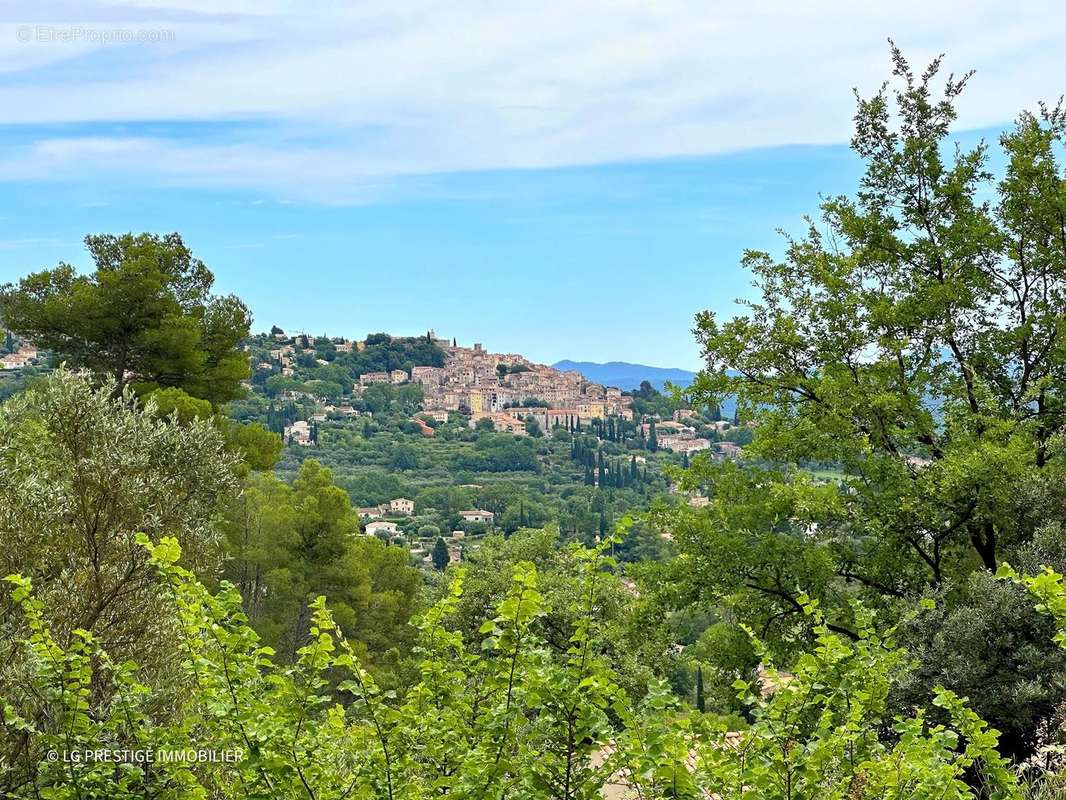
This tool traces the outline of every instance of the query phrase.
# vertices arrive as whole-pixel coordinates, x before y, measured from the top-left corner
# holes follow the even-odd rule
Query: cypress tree
[[[431,554],[432,563],[438,571],[444,571],[450,560],[450,555],[444,539],[438,536]]]
[[[699,712],[704,713],[705,711],[704,685],[702,671],[702,667],[698,665],[697,669],[696,684],[696,707]]]
[[[650,426],[648,440],[648,448],[650,452],[657,452],[658,448],[658,442],[655,419],[652,419]]]

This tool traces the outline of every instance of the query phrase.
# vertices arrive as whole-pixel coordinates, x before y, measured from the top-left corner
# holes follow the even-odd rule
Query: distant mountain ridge
[[[675,368],[666,368],[616,361],[602,363],[561,360],[551,366],[561,371],[573,370],[579,372],[589,380],[604,385],[615,386],[624,390],[638,389],[641,382],[647,379],[657,390],[662,391],[666,381],[685,388],[692,383],[697,373],[687,370]]]

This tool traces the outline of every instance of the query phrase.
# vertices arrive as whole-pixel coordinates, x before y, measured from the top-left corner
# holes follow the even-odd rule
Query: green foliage
[[[534,416],[529,416],[525,422],[525,429],[528,435],[534,437],[541,437],[543,434],[539,423]]]
[[[787,237],[782,255],[748,250],[743,260],[758,292],[744,314],[723,323],[711,311],[698,315],[696,333],[708,365],[690,389],[692,402],[710,406],[736,396],[740,418],[754,422],[743,466],[719,466],[697,456],[682,486],[709,493],[711,505],[703,511],[662,509],[660,524],[673,533],[684,560],[671,567],[680,600],[718,597],[785,651],[791,646],[778,638],[800,614],[799,590],[820,598],[830,627],[854,637],[851,600],[856,597],[899,618],[922,595],[942,603],[942,626],[924,629],[935,641],[912,642],[933,677],[950,662],[959,684],[999,686],[982,698],[991,723],[1010,732],[1007,742],[1035,742],[1047,709],[1066,700],[1058,673],[1035,679],[1056,661],[1032,625],[987,616],[991,608],[969,581],[973,571],[993,572],[1002,559],[1026,548],[1046,521],[1061,518],[1066,504],[1062,446],[1066,423],[1066,352],[1061,345],[1066,316],[1066,245],[1059,223],[1066,208],[1066,181],[1059,158],[1066,135],[1066,118],[1060,108],[1021,116],[999,142],[1006,166],[994,177],[984,143],[970,150],[949,146],[956,101],[969,77],[947,79],[937,94],[939,59],[918,75],[893,47],[894,79],[873,97],[859,99],[852,147],[866,165],[855,196],[830,197],[801,237]],[[788,465],[827,464],[839,469],[837,480],[819,481]],[[1026,731],[1011,704],[1033,700],[1033,713]],[[1018,659],[1008,646],[981,643],[991,633],[1018,642]],[[1026,758],[1029,745],[1008,752]]]
[[[377,505],[397,497],[407,495],[407,487],[401,478],[384,470],[372,469],[360,472],[358,476],[338,481],[345,488],[356,505],[362,507]]]
[[[0,286],[0,314],[12,330],[33,340],[38,346],[55,351],[59,359],[113,379],[117,391],[134,381],[144,392],[156,387],[178,387],[193,396],[221,404],[240,395],[240,381],[248,375],[248,359],[238,346],[248,333],[251,318],[245,305],[233,296],[211,296],[213,275],[175,233],[160,237],[152,234],[86,236],[85,243],[97,269],[90,275],[77,275],[69,264],[26,276],[16,285]]]
[[[778,461],[816,460],[844,465],[855,510],[855,557],[865,566],[887,549],[901,554],[891,569],[935,588],[974,562],[993,571],[1002,553],[1031,536],[1035,520],[1016,506],[1024,487],[1050,473],[1063,480],[1056,437],[1065,429],[1066,353],[1059,344],[1066,306],[1066,241],[1050,232],[1066,207],[1065,185],[1055,153],[1066,132],[1062,113],[1022,114],[1000,143],[1008,165],[998,183],[988,169],[986,147],[952,150],[947,141],[957,98],[967,80],[948,79],[941,99],[932,94],[939,60],[917,77],[897,50],[893,52],[897,88],[859,101],[853,147],[867,165],[856,198],[835,197],[822,204],[822,231],[813,224],[802,239],[788,239],[783,261],[762,252],[748,252],[744,259],[762,296],[746,314],[721,325],[711,312],[699,315],[697,333],[709,366],[694,385],[694,396],[705,401],[736,394],[742,416],[759,418],[751,453]]]
[[[272,469],[277,462],[283,446],[281,436],[256,422],[244,424],[229,422],[224,427],[224,436],[230,449],[239,453],[243,461],[250,469],[261,471]]]
[[[449,550],[443,538],[437,536],[432,552],[431,557],[434,568],[442,572],[448,565],[450,558]]]
[[[367,372],[388,371],[399,369],[409,372],[413,366],[443,366],[443,351],[434,343],[423,337],[393,337],[383,334],[369,334],[365,340],[365,349],[337,355],[335,362],[347,369],[354,375],[360,375]]]
[[[406,445],[401,445],[395,448],[390,464],[390,468],[394,470],[413,470],[418,468],[418,453],[413,447]]]
[[[148,396],[154,401],[156,412],[160,417],[170,417],[174,414],[179,422],[186,423],[194,419],[209,419],[213,413],[213,407],[209,401],[193,397],[181,389],[174,387],[168,387],[140,393]],[[139,386],[134,385],[135,392]]]
[[[218,501],[237,490],[236,458],[228,452],[214,421],[195,418],[180,426],[158,416],[152,397],[142,408],[128,389],[121,393],[106,379],[99,387],[89,374],[59,370],[0,406],[0,573],[18,572],[34,579],[55,636],[65,645],[81,629],[96,637],[120,660],[133,656],[152,669],[170,652],[165,604],[153,588],[153,572],[144,549],[134,544],[135,533],[146,533],[153,541],[180,534],[186,542],[184,564],[204,576],[212,576],[223,559],[223,547],[214,519]]]
[[[329,596],[329,607],[342,631],[379,665],[395,665],[407,649],[413,632],[407,625],[415,606],[419,580],[417,571],[408,566],[408,556],[403,548],[385,546],[377,538],[360,535],[358,521],[346,492],[333,484],[330,472],[311,458],[303,463],[291,487],[270,474],[250,475],[244,491],[226,510],[225,532],[230,556],[223,575],[235,585],[243,598],[244,611],[259,634],[287,660],[294,659],[309,636],[311,602],[321,593]]]
[[[942,685],[971,700],[972,709],[987,720],[993,720],[1000,733],[1000,752],[1014,760],[1023,761],[1038,750],[1050,731],[1062,727],[1062,685],[1066,678],[1066,652],[1052,644],[1055,627],[1051,620],[1035,611],[1026,593],[1018,587],[995,580],[994,576],[982,572],[972,575],[961,596],[924,613],[902,628],[901,640],[915,656],[915,667],[896,688],[893,704],[900,709],[929,703],[931,686]]]
[[[26,682],[5,697],[2,713],[10,767],[0,778],[0,788],[10,797],[300,797],[419,798],[429,796],[593,799],[609,784],[628,787],[643,799],[718,796],[749,800],[893,797],[902,799],[978,797],[965,779],[977,779],[984,797],[1011,800],[1022,795],[995,749],[996,736],[956,695],[942,690],[935,699],[951,724],[927,725],[923,712],[894,721],[890,738],[881,739],[887,693],[904,660],[889,638],[878,637],[860,612],[862,636],[852,643],[822,626],[813,603],[804,603],[817,635],[816,648],[801,658],[790,675],[768,670],[769,693],[740,681],[736,688],[750,706],[751,726],[732,733],[713,717],[685,712],[660,685],[635,709],[599,654],[603,642],[596,611],[602,581],[610,564],[598,551],[576,553],[581,590],[574,600],[575,627],[563,654],[550,657],[536,629],[545,612],[537,571],[527,562],[515,566],[508,589],[479,631],[481,646],[471,649],[448,624],[463,596],[462,575],[420,620],[418,676],[402,697],[381,689],[337,627],[323,597],[310,602],[308,640],[290,666],[280,667],[249,626],[232,585],[213,595],[177,564],[181,552],[176,540],[139,538],[161,575],[181,624],[175,636],[184,656],[175,679],[194,689],[164,713],[151,713],[152,684],[142,683],[135,664],[113,662],[89,633],[81,632],[65,647],[53,639],[29,578],[8,577],[25,626],[18,642],[30,667]],[[154,751],[196,749],[237,753],[231,762],[127,764],[47,758],[45,754],[142,748]],[[106,682],[115,701],[100,705],[90,686]]]
[[[638,420],[644,417],[657,417],[661,419],[669,419],[672,415],[681,405],[678,400],[669,395],[664,395],[652,386],[647,380],[641,382],[640,387],[629,393],[632,397],[632,409]]]
[[[456,469],[485,472],[538,471],[539,465],[536,459],[532,442],[526,439],[507,434],[500,434],[491,436],[483,436],[478,439],[473,453],[461,453],[455,460]]]
[[[1066,649],[1066,586],[1062,575],[1047,567],[1035,576],[1021,576],[1008,564],[1003,564],[997,572],[997,576],[1003,579],[1009,579],[1024,586],[1038,601],[1037,610],[1048,615],[1054,620],[1057,630],[1054,641]]]

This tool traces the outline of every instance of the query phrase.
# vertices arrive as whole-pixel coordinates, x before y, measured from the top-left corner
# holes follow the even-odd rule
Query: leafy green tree
[[[369,411],[375,415],[384,413],[390,408],[396,397],[396,389],[391,384],[381,383],[375,383],[366,387],[363,394],[363,401]]]
[[[419,461],[417,449],[409,445],[401,445],[396,447],[390,460],[390,468],[393,470],[413,470],[418,468]]]
[[[84,367],[112,379],[116,392],[133,383],[141,393],[159,387],[176,387],[218,405],[241,395],[240,381],[249,375],[248,359],[238,346],[249,333],[250,316],[247,308],[234,296],[211,296],[213,275],[203,262],[194,257],[177,233],[162,236],[125,234],[86,236],[85,243],[96,267],[93,273],[79,276],[69,264],[33,274],[0,288],[0,314],[11,329],[56,354],[72,366]]]
[[[420,384],[414,383],[409,383],[401,385],[397,388],[396,397],[396,402],[405,414],[412,414],[419,410],[423,400],[424,396],[423,390]]]
[[[158,389],[151,393],[157,415],[168,418],[175,414],[178,421],[186,423],[194,419],[208,419],[212,417],[214,410],[210,402],[193,397],[177,387]]]
[[[697,316],[697,333],[708,367],[696,380],[691,399],[702,406],[736,396],[739,417],[758,422],[746,453],[765,464],[812,462],[840,465],[844,479],[821,486],[800,469],[720,466],[698,459],[684,485],[712,487],[712,504],[706,512],[679,512],[677,537],[692,581],[676,576],[704,597],[728,597],[750,623],[782,627],[802,614],[799,587],[821,599],[830,628],[855,635],[852,599],[899,610],[926,593],[946,603],[944,624],[956,636],[982,606],[965,588],[974,569],[993,571],[1003,556],[1025,546],[1046,520],[1062,514],[1065,476],[1058,442],[1066,428],[1066,357],[1061,333],[1066,322],[1066,244],[1059,223],[1066,208],[1065,184],[1057,157],[1066,128],[1062,109],[1022,114],[999,142],[1007,166],[997,180],[988,167],[988,147],[951,148],[948,141],[957,99],[969,77],[947,79],[941,97],[933,96],[939,59],[918,76],[893,48],[895,87],[858,102],[852,146],[867,165],[856,196],[828,198],[802,238],[787,238],[783,257],[749,250],[743,258],[760,294],[744,315],[723,323],[710,311]],[[1030,668],[1010,659],[997,659],[996,685],[1019,686]],[[1019,732],[1013,719],[992,717],[996,727],[1012,727],[1014,741],[1031,741],[1035,731]],[[971,611],[952,608],[975,601]],[[981,648],[963,650],[975,659]]]
[[[334,402],[340,399],[343,394],[343,388],[340,383],[315,379],[306,383],[307,389],[318,398]]]
[[[269,397],[276,397],[284,392],[293,391],[306,391],[306,387],[303,382],[291,376],[276,374],[267,378],[264,384],[264,389]]]
[[[195,417],[177,426],[157,414],[152,397],[141,407],[128,388],[121,394],[109,379],[99,382],[87,373],[59,370],[4,403],[0,413],[0,573],[20,573],[34,579],[40,599],[47,602],[49,623],[59,643],[68,644],[83,629],[111,648],[115,658],[135,657],[147,667],[158,663],[170,649],[165,600],[155,591],[154,571],[143,548],[135,545],[135,536],[142,533],[157,541],[163,536],[180,534],[186,543],[184,563],[209,580],[217,574],[224,554],[214,514],[217,503],[237,492],[236,456],[227,451],[222,435],[212,420]]]
[[[228,421],[224,429],[224,438],[230,449],[240,454],[242,461],[252,470],[263,471],[272,469],[277,462],[283,447],[282,437],[257,422],[242,424]]]
[[[542,437],[543,433],[540,425],[535,416],[531,415],[525,419],[525,429],[528,435],[537,438]]]
[[[763,293],[761,301],[749,304],[750,313],[721,325],[710,311],[698,317],[698,334],[710,367],[697,381],[695,395],[705,400],[736,393],[743,414],[760,419],[753,452],[787,460],[813,459],[840,463],[857,478],[848,481],[868,530],[877,529],[877,537],[857,537],[855,558],[861,561],[887,545],[902,554],[901,562],[887,565],[913,585],[939,585],[971,556],[993,571],[1002,551],[1030,537],[1035,521],[1014,506],[1023,486],[1060,472],[1051,443],[1063,431],[1066,352],[1059,345],[1066,306],[1066,241],[1055,232],[1066,198],[1055,150],[1065,131],[1061,111],[1019,115],[1015,128],[1000,139],[1007,166],[1001,180],[993,182],[984,144],[945,160],[947,136],[965,80],[948,79],[941,100],[931,96],[939,60],[917,77],[895,49],[895,118],[887,89],[859,103],[853,147],[868,165],[857,198],[830,198],[821,208],[826,234],[812,226],[804,238],[790,241],[783,261],[752,251],[743,258]],[[871,579],[889,578],[873,565]]]
[[[336,345],[328,338],[324,336],[320,336],[315,338],[313,345],[316,357],[328,361],[333,361],[337,355]]]
[[[915,666],[893,691],[893,702],[900,709],[926,702],[930,686],[942,685],[971,700],[971,707],[984,718],[995,719],[1002,752],[1014,760],[1024,761],[1046,740],[1049,731],[1062,730],[1062,684],[1066,677],[1066,652],[1050,644],[1055,632],[1054,621],[1035,610],[1025,592],[984,572],[976,572],[962,590],[965,598],[919,616],[901,632],[901,638],[918,656]]]
[[[408,567],[405,550],[387,547],[375,538],[359,535],[358,520],[346,492],[333,484],[331,472],[313,459],[303,461],[291,487],[269,474],[253,476],[242,496],[226,510],[226,533],[230,554],[226,575],[241,590],[246,612],[260,635],[286,659],[292,660],[307,641],[311,602],[317,594],[327,593],[337,623],[377,662],[391,650],[403,646],[412,632],[406,627],[416,602],[418,572]]]

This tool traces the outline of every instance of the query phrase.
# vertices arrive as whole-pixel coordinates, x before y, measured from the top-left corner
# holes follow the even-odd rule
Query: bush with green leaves
[[[419,619],[418,677],[401,696],[381,690],[337,628],[322,597],[313,603],[311,636],[291,665],[279,666],[247,623],[237,591],[229,584],[213,595],[178,563],[181,549],[172,537],[155,544],[140,536],[179,618],[183,694],[166,712],[150,703],[156,688],[142,682],[135,663],[111,661],[90,633],[80,630],[65,648],[54,640],[29,578],[8,576],[24,624],[19,642],[32,669],[1,706],[4,744],[0,792],[9,797],[96,798],[260,797],[283,798],[598,798],[612,785],[636,798],[729,798],[735,800],[854,798],[1021,798],[1019,787],[995,749],[996,735],[950,691],[936,695],[951,725],[930,725],[924,712],[899,720],[885,719],[885,698],[907,659],[891,638],[876,634],[870,614],[857,609],[860,637],[854,642],[827,629],[814,602],[804,601],[817,641],[788,674],[768,670],[769,691],[741,682],[736,687],[748,702],[752,724],[731,733],[721,721],[680,706],[664,686],[655,686],[635,708],[605,662],[598,613],[602,583],[614,565],[600,550],[574,550],[583,591],[574,599],[577,622],[565,654],[553,656],[535,631],[544,606],[535,568],[529,563],[515,565],[509,590],[481,629],[481,646],[471,649],[450,623],[464,591],[460,572],[446,595]],[[71,758],[70,754],[114,750],[238,752],[232,761],[109,761]],[[94,688],[110,685],[103,704]]]
[[[181,535],[184,547],[184,565],[202,575],[212,575],[223,561],[224,549],[216,518],[221,499],[238,492],[237,458],[212,420],[194,417],[178,424],[175,417],[160,417],[154,396],[141,403],[128,387],[122,392],[110,381],[99,382],[87,372],[58,370],[0,406],[0,575],[17,572],[33,578],[55,635],[65,647],[74,628],[89,630],[117,659],[158,660],[171,636],[165,622],[164,604],[154,588],[154,573],[145,551],[134,542],[139,531],[153,539]],[[11,609],[6,598],[0,598],[0,665],[8,663],[4,622]],[[0,674],[0,695],[7,677]]]

